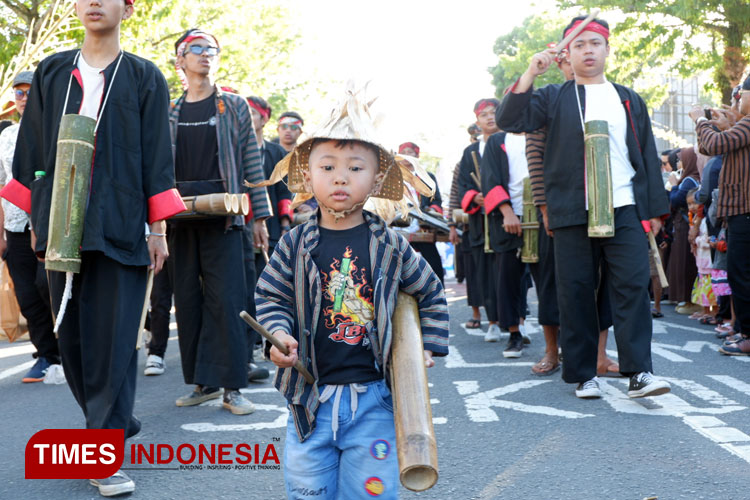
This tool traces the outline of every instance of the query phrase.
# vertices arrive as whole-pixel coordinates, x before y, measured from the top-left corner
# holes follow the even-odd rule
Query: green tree
[[[729,102],[732,88],[741,81],[750,57],[750,1],[746,0],[584,0],[580,1],[560,0],[563,7],[578,5],[589,8],[617,9],[626,14],[626,20],[617,26],[618,31],[636,31],[642,36],[630,48],[629,53],[636,57],[653,56],[670,61],[670,68],[685,76],[691,76],[700,71],[714,69],[713,89],[719,92],[724,103]]]

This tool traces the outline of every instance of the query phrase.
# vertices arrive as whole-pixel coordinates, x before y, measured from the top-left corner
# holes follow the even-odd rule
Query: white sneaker
[[[500,327],[496,324],[491,324],[484,338],[485,342],[499,342],[501,335]]]
[[[163,374],[165,370],[165,365],[164,360],[162,357],[155,355],[149,355],[145,367],[144,374],[148,376],[159,375]]]
[[[589,399],[600,398],[602,395],[600,387],[598,378],[595,377],[587,381],[579,384],[576,389],[575,393],[578,398]]]
[[[122,470],[118,470],[114,475],[108,478],[100,479],[89,479],[90,484],[98,488],[100,495],[107,497],[120,495],[128,493],[132,493],[135,489],[135,484]]]

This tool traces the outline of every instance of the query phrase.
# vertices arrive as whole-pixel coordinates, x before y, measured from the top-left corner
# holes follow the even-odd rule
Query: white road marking
[[[663,379],[674,385],[681,387],[699,398],[711,404],[718,406],[733,406],[738,405],[738,403],[725,397],[717,392],[710,389],[692,380],[682,379],[667,377],[663,377]]]
[[[438,404],[441,402],[437,399],[434,398],[430,399],[430,404],[435,405],[433,404]]]
[[[288,416],[288,408],[276,405],[260,404],[255,404],[256,411],[276,411],[281,414],[274,420],[270,422],[257,422],[245,424],[225,424],[219,425],[207,422],[191,423],[181,425],[182,429],[195,432],[238,431],[269,429],[286,427]],[[221,399],[210,401],[216,402],[220,405]]]
[[[447,418],[443,417],[433,417],[433,419],[432,420],[434,425],[446,424],[447,422]]]
[[[26,362],[11,368],[9,368],[0,372],[0,380],[4,379],[29,369],[36,363],[35,359],[30,361]]]
[[[722,375],[707,375],[708,377],[717,381],[731,388],[750,396],[750,384],[730,376]]]
[[[486,391],[477,393],[479,383],[475,381],[462,381],[458,383],[454,382],[460,394],[465,395],[464,402],[469,419],[476,423],[499,421],[498,414],[491,408],[495,407],[530,413],[574,419],[595,416],[591,414],[583,414],[576,412],[564,410],[546,406],[532,405],[498,399],[498,397],[551,382],[551,380],[527,380]]]
[[[3,347],[5,348],[0,349],[0,359],[15,356],[26,354],[32,354],[37,350],[33,344],[24,342],[22,345]]]
[[[448,354],[445,358],[445,368],[481,368],[492,367],[507,366],[524,367],[533,366],[534,362],[500,362],[478,363],[474,363],[466,362],[458,350],[455,346],[451,346]],[[500,356],[499,351],[497,356]]]
[[[665,348],[663,344],[657,343],[652,343],[651,348],[652,354],[657,355],[663,357],[672,362],[677,362],[692,363],[692,360],[679,355]],[[675,348],[679,349],[679,346],[668,346]]]

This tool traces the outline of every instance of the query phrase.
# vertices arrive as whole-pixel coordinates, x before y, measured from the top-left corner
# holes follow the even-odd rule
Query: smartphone
[[[712,116],[711,109],[709,108],[704,108],[704,115],[708,120],[712,120]]]

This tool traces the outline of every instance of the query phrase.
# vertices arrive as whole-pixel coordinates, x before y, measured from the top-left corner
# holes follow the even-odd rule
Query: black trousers
[[[438,277],[442,285],[444,285],[444,270],[441,257],[435,243],[421,242],[412,242],[411,247],[422,255]]]
[[[481,304],[485,309],[489,321],[498,321],[497,302],[497,277],[495,273],[497,269],[497,264],[496,262],[497,254],[493,252],[489,253],[485,253],[483,247],[472,247],[472,251],[473,275],[481,293],[482,302]],[[469,280],[467,271],[467,282]]]
[[[644,371],[652,371],[651,350],[652,328],[648,290],[650,278],[647,240],[633,205],[615,209],[615,236],[611,238],[588,238],[586,225],[555,229],[555,265],[561,328],[561,345],[565,356],[563,379],[570,383],[581,383],[596,376],[597,351],[600,327],[597,310],[597,293],[600,264],[604,263],[603,271],[606,275],[612,307],[615,337],[618,349],[621,372],[627,375]]]
[[[147,266],[127,266],[109,258],[100,252],[83,252],[80,273],[74,275],[72,295],[58,333],[62,363],[68,384],[84,414],[87,428],[98,429],[124,429],[127,435],[131,420],[135,398],[137,359],[136,344],[140,319],[145,297],[147,274]],[[48,272],[53,312],[57,315],[65,284],[65,272]]]
[[[151,307],[150,316],[150,323],[151,339],[148,345],[148,353],[151,355],[156,355],[163,358],[167,348],[169,333],[170,314],[173,293],[171,280],[171,276],[169,270],[169,262],[167,262],[159,273],[155,275],[150,300]]]
[[[6,231],[7,249],[5,257],[9,272],[14,284],[16,296],[21,312],[28,322],[30,340],[36,349],[35,358],[43,357],[52,363],[60,363],[58,343],[53,332],[53,324],[47,278],[44,268],[44,264],[38,261],[31,247],[30,240],[30,232],[27,228],[24,232],[16,232]]]
[[[244,226],[243,231],[243,258],[247,291],[247,298],[246,311],[254,318],[256,317],[255,298],[254,296],[257,279],[266,263],[262,253],[256,253],[254,250],[253,226],[249,224]],[[252,328],[243,322],[247,335],[247,357],[249,362],[254,361],[254,348],[260,337]],[[269,246],[269,257],[271,250]]]
[[[174,295],[179,343],[184,379],[187,384],[237,389],[247,386],[247,332],[239,313],[248,306],[243,257],[243,229],[225,229],[223,220],[213,224],[179,224],[170,229],[169,249],[172,256],[170,272],[173,277]]]
[[[555,276],[554,245],[554,239],[549,237],[545,231],[543,223],[540,223],[538,252],[539,254],[539,262],[529,266],[536,288],[538,300],[538,320],[540,325],[547,326],[557,326],[560,324],[558,303]]]
[[[519,325],[521,316],[525,316],[526,303],[521,298],[527,291],[526,283],[522,280],[525,266],[521,261],[517,248],[510,251],[495,253],[496,271],[497,275],[493,276],[495,288],[497,315],[500,328],[507,331],[510,327]]]
[[[727,258],[727,274],[732,293],[739,329],[738,331],[746,335],[750,335],[750,214],[742,214],[728,217]]]

